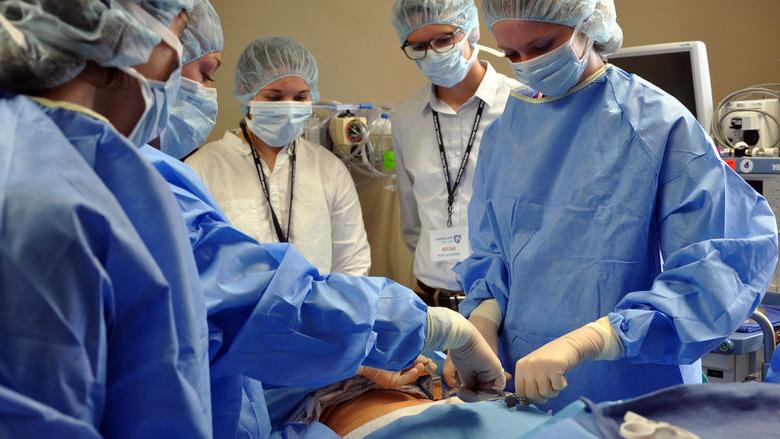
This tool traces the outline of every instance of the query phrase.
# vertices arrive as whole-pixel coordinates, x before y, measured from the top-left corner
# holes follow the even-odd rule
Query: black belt
[[[431,287],[418,280],[417,281],[417,285],[420,291],[417,292],[421,299],[429,306],[439,306],[458,311],[458,304],[466,298],[463,292]]]

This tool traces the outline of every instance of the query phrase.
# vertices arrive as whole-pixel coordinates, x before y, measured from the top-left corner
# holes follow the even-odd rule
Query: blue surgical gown
[[[467,315],[484,299],[495,298],[505,316],[499,338],[501,362],[512,373],[516,361],[548,342],[605,315],[622,342],[625,356],[617,361],[587,361],[568,373],[569,387],[546,406],[556,410],[582,396],[598,401],[628,398],[675,384],[700,380],[700,372],[693,363],[733,332],[760,302],[777,261],[776,221],[768,203],[719,159],[712,142],[695,118],[675,99],[643,79],[608,65],[563,98],[534,100],[520,96],[510,98],[503,116],[486,130],[475,175],[473,196],[469,208],[470,238],[474,253],[456,268],[467,296],[460,310]]]
[[[186,223],[208,309],[214,427],[215,437],[266,437],[270,428],[261,382],[275,386],[321,387],[353,376],[360,365],[398,370],[408,365],[420,353],[427,331],[427,310],[424,304],[407,289],[386,279],[348,276],[337,273],[323,276],[292,247],[286,244],[261,244],[231,226],[194,171],[185,164],[147,145],[141,151],[168,183],[175,196]]]
[[[96,119],[74,111],[45,108],[23,96],[1,95],[0,100],[0,300],[0,334],[3,340],[0,358],[0,437],[211,437],[205,310],[201,293],[191,281],[195,273],[194,263],[168,263],[161,258],[176,257],[181,261],[186,240],[180,215],[164,182],[123,137]],[[153,237],[149,227],[159,228]]]

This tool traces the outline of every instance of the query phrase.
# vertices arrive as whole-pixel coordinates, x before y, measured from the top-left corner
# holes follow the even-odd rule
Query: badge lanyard
[[[272,221],[275,232],[280,243],[286,243],[290,242],[291,226],[291,222],[293,210],[294,188],[296,165],[296,153],[297,141],[293,142],[289,148],[290,162],[290,192],[287,231],[286,235],[284,234],[277,215],[271,202],[268,182],[261,163],[260,158],[254,147],[250,136],[247,130],[246,124],[243,120],[240,125],[245,138],[250,145],[250,149],[253,157],[256,169],[264,195],[269,207]]]
[[[438,113],[432,109],[435,132],[436,134],[448,194],[447,203],[447,228],[452,227],[452,218],[453,208],[456,192],[459,186],[466,167],[467,166],[469,157],[474,144],[485,105],[484,101],[480,100],[479,105],[466,149],[453,185],[451,180],[448,163],[444,146],[443,141]]]

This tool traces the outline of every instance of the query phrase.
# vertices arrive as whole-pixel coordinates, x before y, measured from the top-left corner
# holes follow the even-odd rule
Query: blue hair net
[[[210,53],[223,51],[224,45],[224,37],[219,16],[209,0],[195,0],[193,8],[189,13],[189,23],[182,34],[181,38],[184,50],[183,55],[182,64],[186,64],[198,59]]]
[[[479,38],[479,24],[478,11],[473,0],[396,0],[393,7],[392,18],[393,25],[400,41],[405,42],[409,35],[416,30],[430,24],[439,24],[450,25],[464,30],[469,36],[469,40],[474,44]]]
[[[20,92],[56,87],[70,80],[82,71],[88,60],[103,66],[120,67],[145,63],[161,38],[155,31],[142,24],[116,0],[6,0],[0,2],[0,78],[0,90]],[[137,4],[160,21],[170,20],[183,9],[189,9],[193,0],[166,0],[150,1],[136,0]]]
[[[622,30],[616,21],[616,10],[613,0],[482,0],[481,11],[483,18],[490,29],[499,21],[510,20],[523,20],[553,23],[574,27],[584,21],[589,21],[589,27],[583,30],[594,40],[594,47],[603,56],[613,53],[622,46],[623,36]]]
[[[312,101],[319,101],[319,92],[317,88],[318,74],[318,68],[314,57],[300,42],[288,37],[268,37],[256,39],[244,50],[238,60],[235,74],[233,94],[240,103],[247,104],[261,90],[270,83],[287,76],[299,76],[311,87]]]
[[[193,0],[129,0],[137,3],[158,20],[166,26],[169,26],[175,17],[183,10],[190,11],[193,7]]]

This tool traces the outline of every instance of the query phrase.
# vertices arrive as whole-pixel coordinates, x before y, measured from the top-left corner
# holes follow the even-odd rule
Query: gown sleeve
[[[488,200],[486,194],[491,184],[489,170],[492,159],[491,146],[495,141],[496,123],[487,128],[483,136],[473,182],[473,194],[468,206],[469,228],[469,236],[472,252],[470,256],[455,266],[454,270],[458,275],[463,290],[466,294],[466,298],[460,305],[460,311],[467,317],[485,299],[496,299],[503,315],[505,315],[509,294],[509,268],[504,240],[500,240],[501,232],[499,225],[500,218],[493,201]]]
[[[184,214],[201,280],[209,315],[211,368],[212,378],[241,374],[275,386],[320,387],[353,376],[360,365],[399,370],[411,363],[422,349],[427,333],[427,308],[410,290],[387,279],[334,274],[323,276],[293,247],[286,244],[261,244],[231,226],[192,170],[183,164],[155,161],[155,165],[169,183]]]
[[[649,290],[629,292],[608,317],[623,345],[625,356],[635,361],[671,364],[690,364],[715,347],[720,341],[734,332],[758,305],[765,292],[777,261],[777,231],[775,218],[767,202],[718,157],[710,140],[691,115],[679,117],[665,137],[667,143],[659,174],[656,207],[656,218],[663,268]]]

